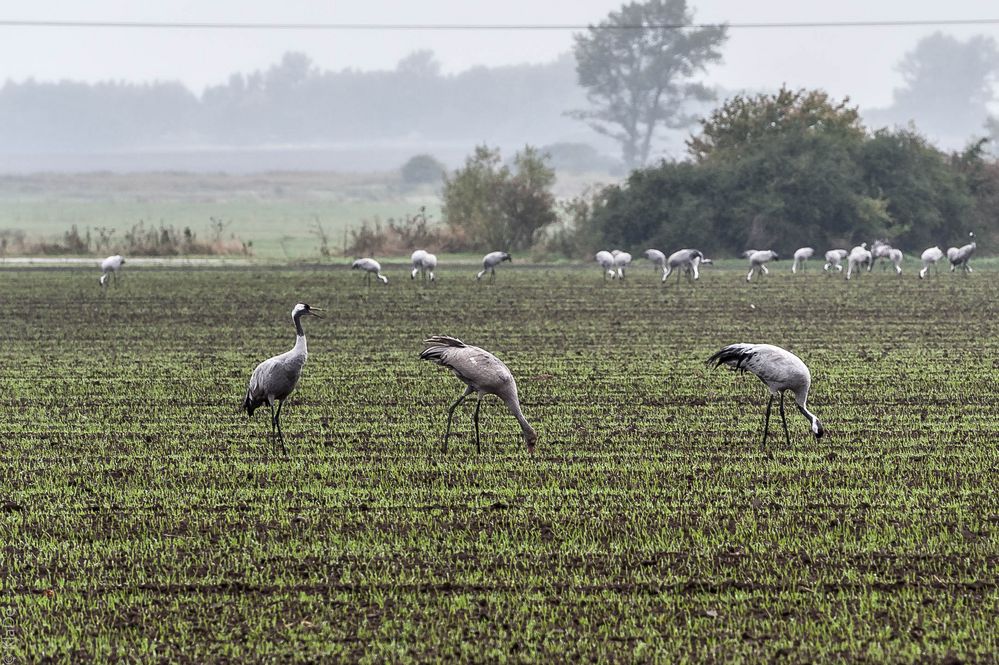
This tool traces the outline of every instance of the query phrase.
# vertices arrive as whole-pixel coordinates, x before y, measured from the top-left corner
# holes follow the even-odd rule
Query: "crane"
[[[100,265],[102,273],[99,279],[99,283],[102,287],[106,287],[110,279],[113,277],[114,284],[117,286],[117,278],[118,272],[125,263],[125,259],[120,255],[113,255],[104,259]]]
[[[823,270],[827,272],[834,267],[838,272],[842,272],[843,268],[841,264],[842,260],[846,258],[850,253],[844,249],[834,249],[826,251],[825,255],[826,262],[823,268]]]
[[[417,250],[412,253],[411,258],[412,266],[411,279],[415,279],[416,275],[420,273],[423,279],[429,278],[431,282],[435,281],[434,271],[437,265],[437,257],[433,254],[429,253],[424,250]]]
[[[426,347],[420,355],[420,359],[434,362],[451,370],[466,386],[466,390],[449,409],[442,451],[446,452],[454,410],[473,392],[477,393],[477,400],[473,418],[477,453],[481,451],[479,428],[479,412],[483,395],[495,395],[503,401],[521,426],[528,452],[533,454],[538,436],[521,411],[516,383],[508,367],[494,355],[476,346],[467,345],[457,338],[439,335],[430,337],[423,342]]]
[[[614,265],[616,269],[616,277],[623,280],[625,276],[624,268],[628,267],[632,260],[632,256],[630,253],[615,249],[611,253],[614,259]]]
[[[287,454],[280,423],[280,414],[284,401],[296,388],[308,355],[306,337],[301,322],[302,316],[309,315],[322,318],[317,312],[321,310],[304,303],[297,303],[291,312],[297,335],[295,346],[289,351],[265,360],[256,366],[251,375],[242,407],[251,418],[256,409],[266,404],[270,407],[271,413],[272,434],[281,442],[282,450]],[[274,410],[274,402],[278,403],[277,411]]]
[[[922,267],[919,273],[919,278],[922,279],[929,273],[929,269],[932,265],[935,268],[938,261],[943,258],[944,254],[938,245],[925,250],[921,255],[921,259]]]
[[[853,247],[847,259],[848,263],[846,279],[850,280],[854,270],[857,270],[859,275],[860,267],[865,265],[870,266],[872,259],[872,252],[866,248],[866,243],[861,243],[861,245]]]
[[[608,251],[602,250],[595,253],[595,260],[601,267],[604,274],[604,281],[609,275],[612,279],[615,277],[614,264],[614,256]]]
[[[703,253],[696,249],[681,249],[670,255],[666,260],[666,266],[663,273],[662,282],[666,282],[669,276],[675,271],[677,271],[677,282],[679,282],[681,269],[691,281],[699,279],[698,266],[703,263],[709,264],[711,260],[705,259]]]
[[[512,257],[509,253],[501,251],[495,251],[483,256],[483,270],[476,274],[476,279],[479,280],[489,271],[492,280],[495,280],[495,267],[504,261],[508,261],[512,263]]]
[[[822,438],[824,431],[822,425],[817,416],[808,410],[806,403],[811,381],[810,371],[799,357],[780,347],[768,344],[757,344],[737,343],[725,347],[706,360],[709,366],[714,363],[715,367],[725,364],[737,370],[748,371],[757,376],[768,388],[770,395],[766,411],[763,436],[763,441],[765,445],[768,434],[771,409],[775,397],[780,396],[780,414],[788,446],[790,441],[784,406],[784,393],[789,390],[794,397],[795,403],[802,415],[810,421],[812,432],[817,439]]]
[[[665,272],[666,268],[667,258],[663,252],[657,249],[647,249],[643,254],[646,259],[652,262],[655,269]]]
[[[948,250],[948,257],[951,264],[951,273],[957,268],[963,269],[965,273],[969,273],[973,272],[969,264],[969,261],[977,247],[974,234],[972,231],[969,235],[971,242],[959,248],[952,248]]]
[[[352,265],[352,270],[360,269],[366,272],[366,284],[370,286],[371,275],[375,274],[379,280],[387,285],[389,279],[381,274],[381,267],[378,261],[371,258],[361,258],[354,261]]]
[[[777,252],[770,250],[747,250],[748,254],[748,258],[750,262],[750,270],[746,277],[747,282],[751,281],[753,274],[761,272],[764,274],[770,273],[765,264],[770,261],[779,259]]]
[[[803,271],[805,268],[805,262],[813,256],[815,250],[810,247],[802,247],[795,251],[793,256],[792,273],[796,273],[798,268],[801,267]]]

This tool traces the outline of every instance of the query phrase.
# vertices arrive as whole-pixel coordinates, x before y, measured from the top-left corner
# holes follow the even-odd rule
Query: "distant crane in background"
[[[295,345],[292,350],[270,358],[258,364],[251,374],[247,391],[242,407],[251,418],[256,409],[266,404],[270,407],[271,413],[272,434],[281,444],[283,452],[287,454],[280,423],[280,414],[284,401],[296,388],[308,355],[306,336],[300,320],[302,316],[309,315],[322,318],[316,311],[323,311],[304,303],[297,303],[293,309],[292,316],[297,336]],[[274,402],[278,403],[277,411],[274,410]]]
[[[765,264],[770,261],[779,259],[777,252],[770,250],[747,250],[744,254],[750,260],[750,270],[746,277],[747,282],[751,281],[752,276],[756,273],[768,274],[769,272]]]
[[[921,261],[922,267],[919,273],[919,278],[922,279],[928,274],[931,266],[935,268],[938,261],[944,257],[944,253],[938,246],[934,246],[925,250],[921,255]]]
[[[108,283],[112,278],[117,288],[118,273],[126,261],[121,255],[113,255],[104,259],[100,265],[102,273],[99,279],[99,284],[103,287],[107,287]]]
[[[842,260],[846,258],[850,253],[844,249],[833,249],[825,252],[825,258],[826,262],[823,268],[824,271],[828,272],[831,268],[836,268],[837,272],[842,272],[843,268],[841,264]]]
[[[770,395],[766,411],[762,443],[766,443],[768,434],[771,409],[775,397],[780,396],[780,413],[787,443],[791,445],[786,419],[784,403],[784,393],[789,390],[794,397],[797,408],[810,422],[812,432],[817,440],[823,436],[824,430],[817,416],[807,409],[806,401],[811,382],[811,376],[808,368],[799,357],[780,347],[768,344],[753,344],[740,343],[726,346],[706,360],[708,365],[714,363],[715,367],[725,364],[737,370],[748,371],[757,376],[768,388]]]
[[[654,268],[663,272],[666,270],[666,255],[661,251],[657,249],[648,249],[643,252],[643,256],[648,260],[653,263]]]
[[[868,270],[870,273],[878,259],[885,258],[890,258],[890,253],[892,249],[891,245],[881,240],[875,240],[870,249],[871,259],[868,265]]]
[[[872,252],[866,248],[866,243],[862,243],[858,246],[855,246],[851,251],[848,257],[848,263],[846,279],[850,281],[852,274],[855,270],[859,272],[862,266],[870,266],[872,259]]]
[[[703,263],[707,264],[711,262],[704,257],[703,253],[696,249],[681,249],[670,255],[666,260],[666,264],[661,281],[665,283],[671,274],[675,271],[677,272],[677,283],[679,283],[681,271],[687,274],[688,280],[693,281],[699,279],[698,266]]]
[[[481,451],[479,428],[479,413],[483,395],[495,395],[503,401],[521,426],[528,452],[533,454],[538,435],[522,414],[515,380],[507,366],[494,355],[478,347],[467,345],[457,338],[446,336],[432,336],[424,341],[425,348],[419,359],[431,361],[448,368],[466,385],[466,390],[449,409],[446,430],[441,451],[446,452],[454,411],[473,392],[477,393],[477,400],[473,418],[477,453]]]
[[[609,275],[612,279],[616,276],[614,269],[614,257],[609,251],[601,250],[596,253],[595,258],[596,262],[601,266],[602,271],[604,274],[604,279],[605,281]]]
[[[411,256],[412,270],[411,275],[411,279],[415,279],[416,275],[419,273],[423,279],[427,279],[428,275],[431,282],[435,282],[435,276],[434,271],[437,265],[437,257],[433,254],[429,253],[424,250],[415,250]]]
[[[887,257],[892,263],[897,275],[902,275],[902,269],[901,265],[904,259],[904,255],[901,250],[894,248],[890,248]]]
[[[370,286],[371,275],[375,274],[377,279],[387,284],[389,279],[381,274],[381,267],[379,262],[371,258],[361,258],[354,261],[352,265],[352,270],[360,269],[366,272],[366,285]]]
[[[814,249],[810,247],[804,247],[796,250],[793,256],[792,273],[796,273],[799,267],[804,270],[806,261],[814,255]]]
[[[512,263],[512,257],[509,253],[501,251],[494,251],[484,256],[482,264],[484,269],[475,275],[478,281],[488,272],[490,273],[490,279],[495,280],[495,267],[504,261],[508,261]]]

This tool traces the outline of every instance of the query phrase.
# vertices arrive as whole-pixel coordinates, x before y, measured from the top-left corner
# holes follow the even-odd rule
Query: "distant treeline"
[[[177,82],[146,83],[10,82],[0,88],[0,144],[5,152],[63,151],[187,145],[349,142],[415,138],[423,140],[541,144],[590,133],[584,125],[563,115],[564,111],[586,103],[577,82],[571,54],[547,64],[490,68],[476,67],[455,75],[442,75],[431,51],[413,53],[391,71],[321,71],[304,54],[290,53],[269,69],[247,75],[233,74],[225,84],[208,88],[199,96]]]

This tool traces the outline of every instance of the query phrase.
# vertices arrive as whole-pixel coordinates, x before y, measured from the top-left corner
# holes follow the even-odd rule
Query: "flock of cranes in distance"
[[[455,409],[474,392],[477,397],[473,418],[476,447],[480,451],[479,414],[482,398],[487,395],[497,395],[520,424],[528,451],[533,454],[538,436],[521,411],[515,379],[507,366],[492,353],[449,336],[437,335],[426,339],[420,358],[447,367],[466,387],[464,393],[449,408],[442,449],[446,451]],[[707,362],[753,373],[767,386],[770,396],[765,415],[763,443],[768,436],[771,407],[777,397],[786,441],[790,444],[784,405],[784,394],[791,392],[798,410],[807,419],[816,438],[822,438],[823,428],[818,418],[808,410],[806,402],[811,380],[808,368],[797,356],[782,348],[767,344],[732,344],[712,355]],[[250,417],[257,408],[267,405],[270,409],[272,434],[286,452],[280,421],[282,404],[296,388],[308,355],[306,338],[301,319],[305,316],[320,317],[318,308],[299,302],[291,312],[296,332],[296,343],[291,350],[263,361],[252,372],[242,407]],[[851,250],[833,249],[825,253],[824,272],[843,271],[842,261],[847,261],[846,280],[865,267],[870,271],[878,259],[887,259],[901,275],[902,252],[881,241],[875,241],[869,250],[865,242]],[[699,266],[713,263],[700,250],[681,249],[668,256],[656,249],[648,249],[643,255],[662,272],[663,283],[675,272],[678,280],[683,273],[692,281],[699,278]],[[970,243],[944,251],[933,246],[922,253],[919,277],[923,278],[946,255],[953,271],[973,272],[968,262],[977,247],[971,232]],[[623,280],[633,255],[620,250],[596,252],[595,258],[606,278]],[[432,282],[436,280],[437,256],[418,249],[411,256],[413,280],[418,274]],[[767,263],[779,259],[774,250],[747,250],[744,254],[751,264],[746,280],[751,281],[754,275],[768,274]],[[117,285],[118,273],[126,261],[120,254],[102,260],[100,282],[102,289],[112,282]],[[477,280],[488,274],[495,280],[495,267],[513,259],[508,252],[496,251],[485,255]],[[379,263],[370,257],[353,261],[352,268],[364,271],[369,285],[373,274],[382,283],[388,283]],[[812,247],[803,247],[795,252],[791,271],[796,274],[815,253]]]

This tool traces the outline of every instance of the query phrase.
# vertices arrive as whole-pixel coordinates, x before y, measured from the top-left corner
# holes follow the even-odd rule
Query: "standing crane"
[[[796,250],[793,256],[792,273],[796,273],[800,266],[804,272],[805,266],[805,262],[813,256],[815,250],[810,247],[803,247]]]
[[[424,341],[425,348],[419,359],[432,361],[449,369],[466,385],[466,390],[449,409],[446,430],[441,451],[446,452],[454,411],[473,392],[477,393],[477,400],[473,418],[477,453],[481,451],[479,428],[479,413],[483,395],[495,395],[503,401],[521,426],[528,452],[533,454],[538,436],[521,411],[515,379],[507,366],[494,355],[478,347],[467,345],[458,339],[446,336],[432,336]]]
[[[758,273],[768,274],[769,272],[765,264],[770,261],[779,259],[777,252],[770,250],[753,250],[747,255],[750,262],[750,270],[746,277],[747,282],[751,281],[753,274]]]
[[[600,265],[604,274],[604,279],[605,281],[609,275],[613,280],[616,274],[614,270],[614,256],[609,252],[605,250],[601,250],[596,253],[595,258],[596,262]]]
[[[935,269],[938,261],[943,258],[944,254],[938,245],[925,250],[921,255],[921,261],[922,267],[919,273],[919,278],[922,279],[929,273],[929,269],[932,265]]]
[[[677,283],[679,283],[681,271],[687,274],[688,280],[693,281],[699,279],[699,275],[698,268],[701,263],[710,263],[710,260],[704,258],[703,253],[696,249],[682,249],[675,252],[668,257],[661,281],[665,283],[670,275],[675,271],[677,272]]]
[[[429,276],[431,282],[435,281],[434,271],[437,265],[437,257],[433,254],[429,253],[424,250],[415,250],[411,256],[412,270],[410,279],[414,279],[419,272],[424,280]]]
[[[102,261],[100,266],[102,273],[99,279],[99,283],[102,287],[106,287],[109,281],[112,277],[116,288],[118,279],[118,272],[125,263],[125,259],[120,255],[114,255],[106,258]]]
[[[490,273],[490,279],[495,280],[495,267],[504,261],[508,261],[512,263],[512,257],[509,253],[501,251],[494,251],[484,256],[482,264],[484,269],[475,275],[478,281],[488,272]]]
[[[771,394],[767,406],[762,441],[765,445],[768,434],[771,409],[775,397],[780,396],[780,413],[787,442],[790,446],[790,438],[787,426],[784,403],[784,393],[789,390],[794,397],[795,403],[802,415],[810,421],[812,432],[817,440],[823,436],[824,430],[817,416],[809,411],[806,405],[807,397],[811,382],[811,376],[808,367],[794,354],[780,347],[768,344],[755,344],[737,343],[725,347],[706,360],[709,366],[714,363],[715,367],[725,364],[737,370],[748,371],[757,376],[767,387]]]
[[[894,248],[890,248],[887,257],[892,263],[897,275],[902,275],[902,269],[901,265],[904,259],[904,255],[901,250]]]
[[[352,270],[362,269],[366,274],[365,278],[366,285],[370,286],[371,275],[375,274],[377,279],[387,284],[389,279],[381,274],[381,267],[379,262],[371,258],[361,258],[354,261],[352,265]]]
[[[969,235],[971,242],[959,248],[952,248],[948,250],[948,257],[951,264],[950,272],[954,272],[955,268],[962,268],[965,273],[971,273],[973,271],[969,264],[969,260],[975,251],[977,246],[974,239],[975,237],[973,231]]]
[[[866,248],[866,242],[860,245],[853,247],[848,257],[848,263],[846,279],[850,280],[854,269],[859,273],[861,266],[865,265],[870,267],[872,259],[872,252]]]
[[[614,259],[614,265],[616,269],[616,275],[618,279],[624,279],[625,275],[624,268],[628,267],[632,260],[632,256],[630,253],[615,249],[611,253]]]
[[[843,268],[841,264],[842,260],[846,258],[850,253],[844,249],[833,249],[825,252],[825,258],[826,262],[823,268],[824,271],[828,272],[831,268],[835,267],[838,272],[842,272]]]
[[[266,404],[270,407],[271,413],[272,434],[281,442],[282,450],[287,454],[280,423],[280,414],[284,401],[296,388],[308,355],[306,336],[300,320],[302,316],[309,315],[322,318],[317,312],[321,310],[304,303],[297,303],[292,311],[292,317],[296,330],[296,343],[292,350],[270,358],[258,364],[251,374],[247,391],[242,407],[251,418],[256,409]],[[274,402],[278,403],[277,411],[274,410]]]
[[[868,272],[870,272],[873,268],[878,259],[885,258],[890,258],[890,254],[892,249],[891,245],[881,240],[876,240],[872,245],[870,251],[871,255],[871,259],[868,265]]]

